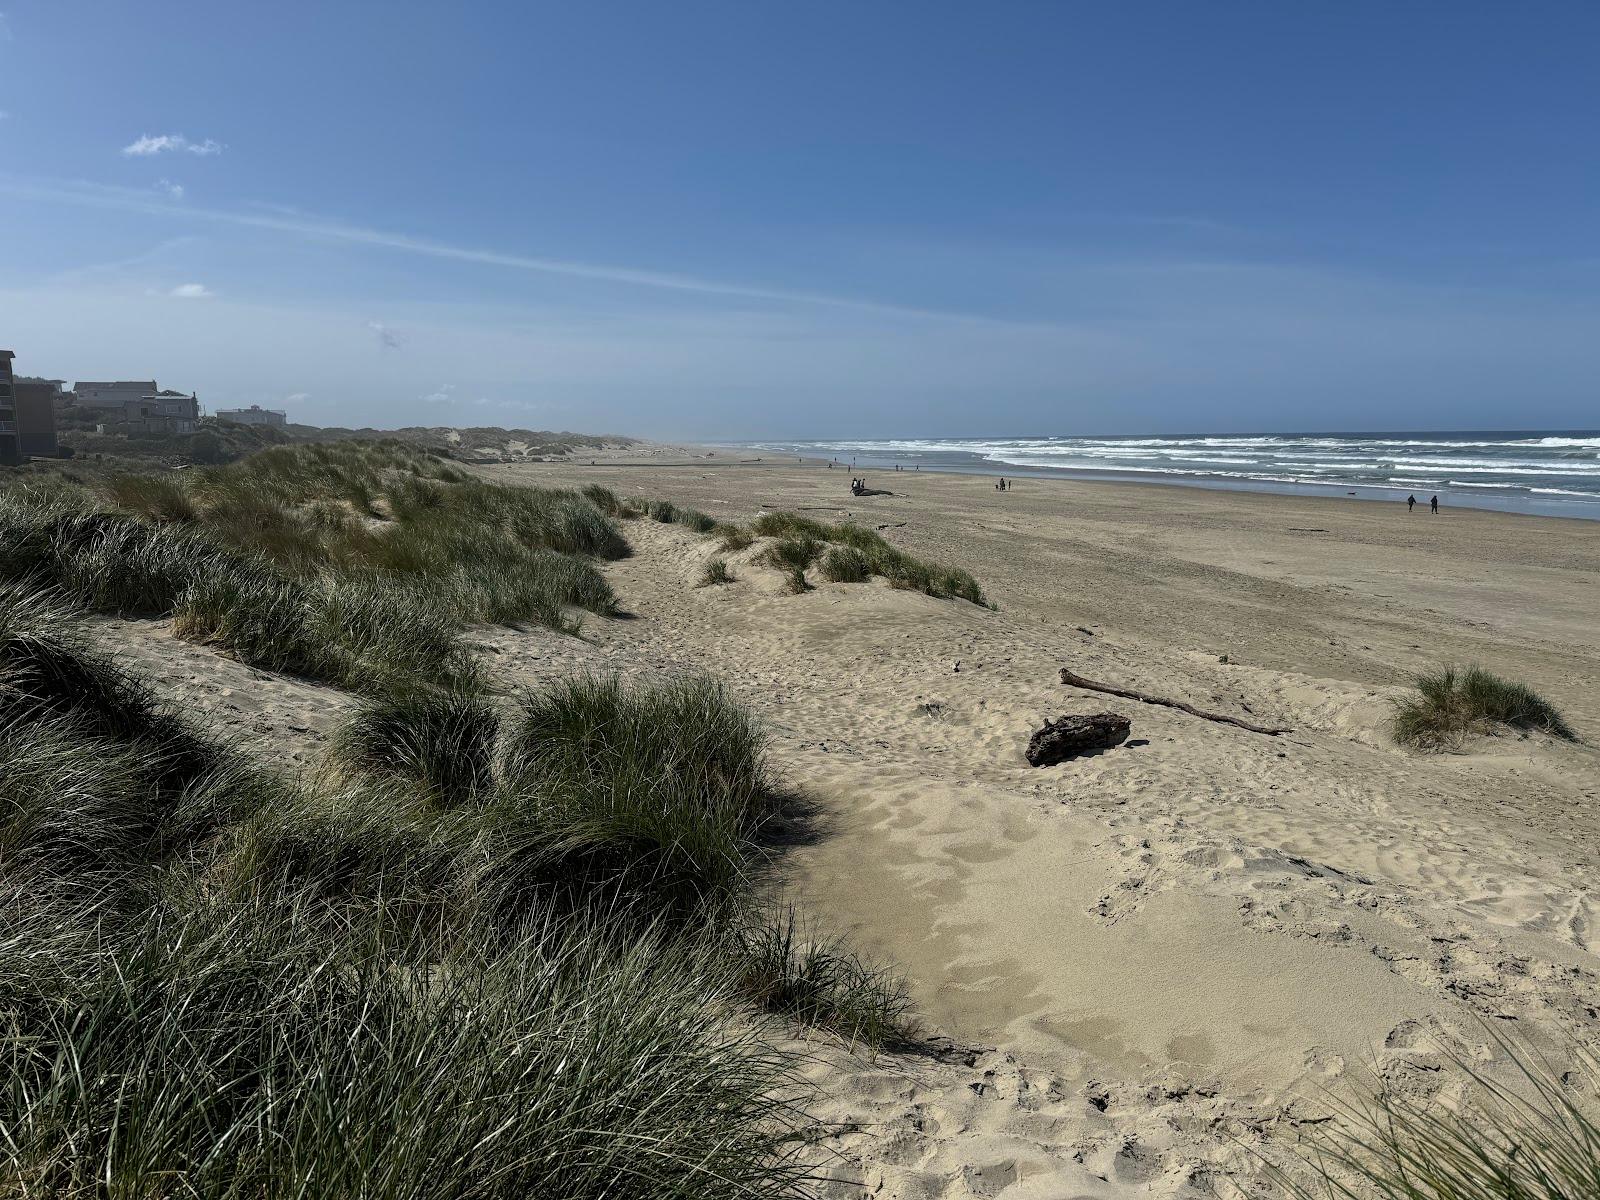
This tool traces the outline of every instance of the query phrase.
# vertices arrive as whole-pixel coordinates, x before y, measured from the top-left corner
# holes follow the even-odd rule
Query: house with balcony
[[[0,464],[18,465],[30,457],[55,457],[58,452],[55,421],[55,401],[60,386],[50,381],[17,378],[14,372],[14,352],[0,349]]]

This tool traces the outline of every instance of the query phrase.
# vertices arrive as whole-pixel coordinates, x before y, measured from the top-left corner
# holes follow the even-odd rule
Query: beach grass
[[[735,578],[725,559],[719,558],[713,558],[706,563],[700,578],[700,586],[708,586],[721,585],[735,582]]]
[[[8,489],[0,494],[0,579],[53,589],[78,608],[123,616],[172,617],[178,634],[216,646],[255,666],[358,689],[380,690],[406,673],[456,688],[472,676],[458,635],[467,624],[536,624],[575,633],[580,612],[614,615],[617,598],[595,563],[630,553],[616,519],[577,491],[487,485],[448,462],[403,444],[346,442],[273,447],[226,466],[177,474],[113,476],[96,493],[81,489]],[[602,489],[602,504],[621,504]]]
[[[911,1007],[904,979],[897,972],[870,962],[836,936],[828,935],[803,919],[793,904],[755,910],[741,921],[735,931],[744,992],[765,1010],[786,1015],[808,1025],[831,1030],[846,1039],[879,1048],[908,1045],[912,1040]]]
[[[1451,1065],[1471,1084],[1472,1099],[1455,1107],[1385,1088],[1366,1098],[1336,1101],[1332,1127],[1312,1139],[1306,1152],[1309,1179],[1277,1178],[1285,1191],[1299,1200],[1353,1200],[1375,1196],[1390,1200],[1563,1200],[1600,1194],[1600,1117],[1593,1106],[1592,1086],[1599,1081],[1590,1057],[1573,1076],[1589,1075],[1591,1097],[1582,1102],[1576,1078],[1563,1078],[1530,1050],[1495,1036],[1517,1071],[1512,1083],[1493,1081],[1461,1059]]]
[[[1421,750],[1441,750],[1458,746],[1465,737],[1474,733],[1492,733],[1502,727],[1541,732],[1566,740],[1577,740],[1575,731],[1551,703],[1523,684],[1504,679],[1477,666],[1465,668],[1445,667],[1417,676],[1416,695],[1399,702],[1393,720],[1393,735],[1399,744]]]
[[[7,1082],[0,1086],[0,1171],[22,1195],[288,1195],[669,1197],[805,1195],[797,1059],[776,1049],[766,1013],[875,1045],[893,1044],[905,1030],[904,991],[894,977],[785,912],[761,908],[754,885],[777,792],[760,727],[714,683],[690,677],[643,685],[594,676],[557,681],[499,709],[469,693],[399,692],[366,702],[333,737],[328,771],[284,778],[190,727],[92,647],[75,614],[12,585],[0,594],[0,996]]]
[[[755,535],[778,539],[768,551],[769,561],[787,570],[798,565],[802,571],[810,567],[825,545],[831,547],[821,569],[824,577],[837,582],[860,582],[873,576],[883,577],[895,588],[916,591],[939,598],[960,598],[985,608],[991,606],[980,585],[968,571],[924,561],[894,547],[880,533],[850,522],[830,524],[790,512],[763,512],[749,527]]]

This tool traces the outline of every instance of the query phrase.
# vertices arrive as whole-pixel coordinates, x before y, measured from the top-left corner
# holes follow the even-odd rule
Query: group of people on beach
[[[997,490],[1006,491],[1010,488],[1008,482],[1004,477],[1000,477],[995,485]]]
[[[1430,499],[1431,512],[1436,515],[1439,510],[1439,502],[1438,497],[1436,494]],[[1412,494],[1407,497],[1408,512],[1414,510],[1418,502],[1417,498]]]

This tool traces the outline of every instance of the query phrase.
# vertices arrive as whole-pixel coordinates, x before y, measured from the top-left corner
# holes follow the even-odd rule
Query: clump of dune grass
[[[677,518],[677,507],[669,501],[657,500],[649,502],[647,512],[649,518],[660,523],[673,523]]]
[[[791,566],[783,570],[784,589],[790,594],[799,595],[811,590],[811,586],[803,569],[797,566]]]
[[[681,508],[676,511],[675,521],[697,533],[705,534],[713,532],[718,524],[715,519],[705,513],[698,510]]]
[[[833,567],[823,564],[823,576],[839,582],[860,582],[874,575],[883,577],[895,588],[918,591],[938,598],[960,598],[983,607],[991,606],[975,578],[965,570],[927,562],[893,547],[881,534],[852,523],[827,524],[792,512],[773,512],[760,515],[750,526],[756,535],[780,539],[777,545],[831,545],[837,549],[829,552]],[[774,562],[785,567],[791,565],[792,551],[778,551]]]
[[[808,535],[786,536],[772,543],[764,552],[762,558],[769,564],[783,569],[803,571],[813,565],[823,551],[823,542]]]
[[[877,1048],[911,1042],[911,1004],[904,979],[894,971],[868,961],[837,936],[824,934],[813,924],[803,920],[793,905],[756,910],[737,925],[735,933],[743,991],[761,1007],[808,1025],[829,1029],[841,1036]]]
[[[821,560],[820,569],[823,577],[833,582],[854,583],[866,581],[871,575],[870,563],[861,551],[851,546],[831,547]]]
[[[736,581],[725,559],[713,558],[706,563],[703,569],[700,580],[700,586],[711,586],[731,583]]]
[[[720,548],[725,552],[733,552],[747,548],[754,543],[755,535],[749,528],[736,524],[720,524],[715,531],[718,536]]]
[[[627,687],[615,678],[582,676],[524,695],[505,732],[507,789],[542,851],[558,853],[570,875],[636,884],[678,907],[740,892],[759,853],[757,834],[775,811],[774,786],[765,761],[764,736],[756,723],[718,685],[701,678],[680,679],[652,687]]]
[[[411,782],[433,803],[450,805],[477,802],[493,785],[499,719],[493,704],[472,693],[427,691],[393,694],[366,704],[340,728],[331,750],[334,760],[360,773]]]
[[[602,512],[611,517],[619,519],[629,519],[642,515],[642,507],[635,501],[619,497],[614,491],[601,485],[591,484],[581,489],[583,496]]]
[[[1536,731],[1567,740],[1576,740],[1575,732],[1555,707],[1525,685],[1506,680],[1476,666],[1464,669],[1447,667],[1420,675],[1416,681],[1418,694],[1399,703],[1393,721],[1393,735],[1399,744],[1425,750],[1455,748],[1468,734],[1493,732],[1502,727]]]
[[[1511,1086],[1490,1080],[1460,1059],[1453,1064],[1473,1086],[1474,1097],[1456,1109],[1385,1088],[1371,1098],[1336,1102],[1334,1123],[1311,1142],[1306,1153],[1311,1180],[1278,1177],[1285,1190],[1300,1200],[1381,1197],[1391,1200],[1568,1200],[1600,1194],[1600,1120],[1597,1116],[1594,1063],[1588,1059],[1569,1082],[1531,1053],[1497,1038],[1521,1075]],[[1587,1074],[1589,1089],[1586,1098],[1575,1085]]]

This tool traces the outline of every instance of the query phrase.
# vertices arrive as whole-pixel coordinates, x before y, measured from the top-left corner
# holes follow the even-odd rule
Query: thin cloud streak
[[[774,302],[832,307],[879,315],[1014,326],[1022,323],[984,315],[895,304],[813,292],[709,280],[693,276],[508,253],[462,246],[314,218],[163,204],[124,189],[104,186],[66,187],[0,180],[0,193],[155,215],[193,218],[442,259],[656,289]]]

